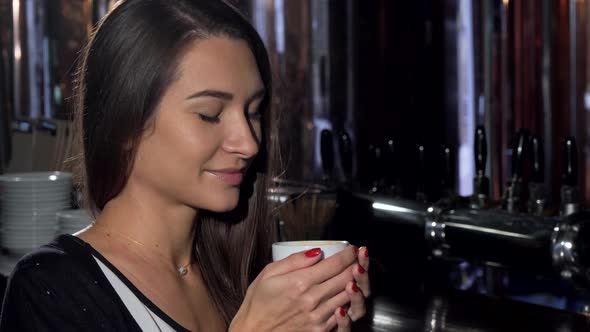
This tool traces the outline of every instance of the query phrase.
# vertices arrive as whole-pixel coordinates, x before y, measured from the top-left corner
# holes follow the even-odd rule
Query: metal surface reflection
[[[372,215],[385,222],[402,225],[410,225],[414,229],[422,229],[424,243],[428,244],[430,255],[437,257],[482,262],[491,266],[500,266],[539,273],[550,273],[557,272],[583,289],[590,290],[590,252],[587,247],[590,235],[590,212],[579,212],[564,218],[517,214],[499,209],[487,209],[471,208],[469,199],[457,200],[441,200],[436,204],[429,206],[418,202],[359,193],[354,195],[358,200],[368,202],[373,209]],[[421,246],[415,243],[415,248],[407,248],[418,252]]]
[[[590,326],[588,319],[584,316],[505,300],[492,299],[474,295],[464,294],[439,294],[426,292],[425,294],[417,294],[413,299],[394,296],[377,296],[371,299],[369,304],[372,309],[368,313],[367,317],[353,325],[353,331],[400,332],[493,332],[497,331],[508,332],[518,331],[555,332],[570,332],[587,331]]]

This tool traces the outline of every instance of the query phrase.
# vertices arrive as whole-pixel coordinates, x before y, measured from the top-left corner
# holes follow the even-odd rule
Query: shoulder
[[[83,243],[69,235],[61,235],[51,242],[37,249],[20,259],[11,274],[10,279],[12,280],[29,276],[44,279],[65,276],[72,277],[76,275],[91,273],[92,257],[89,250],[85,247]],[[55,280],[60,282],[60,279]]]
[[[64,331],[84,330],[88,331],[101,330],[128,330],[123,327],[134,326],[134,322],[129,317],[119,301],[116,294],[102,273],[93,258],[90,250],[84,242],[72,236],[65,235],[57,238],[52,242],[28,254],[18,262],[9,279],[0,317],[0,329],[10,327],[20,331],[52,330],[57,327]]]
[[[12,297],[29,297],[33,296],[37,301],[40,294],[50,295],[50,297],[59,296],[61,301],[74,295],[79,298],[88,293],[80,290],[92,280],[96,280],[97,270],[93,264],[92,255],[82,242],[69,235],[61,235],[51,242],[37,249],[20,259],[9,277],[5,297],[5,301]]]

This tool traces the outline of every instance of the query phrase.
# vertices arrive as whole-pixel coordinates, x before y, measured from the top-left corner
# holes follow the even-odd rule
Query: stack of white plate
[[[59,233],[64,234],[73,234],[85,228],[90,225],[93,221],[93,219],[88,211],[83,209],[76,209],[72,210],[68,210],[57,212],[57,219],[59,227]]]
[[[7,174],[0,176],[0,245],[15,254],[23,254],[35,248],[52,240],[55,236],[58,229],[58,223],[55,212],[71,208],[72,174],[60,172],[38,172],[36,173],[19,173]]]

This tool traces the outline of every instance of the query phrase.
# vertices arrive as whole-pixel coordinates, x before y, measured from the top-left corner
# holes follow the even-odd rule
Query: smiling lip
[[[224,182],[230,185],[237,185],[241,184],[242,181],[244,176],[245,168],[243,169],[227,169],[215,170],[209,171],[209,172],[217,177]]]

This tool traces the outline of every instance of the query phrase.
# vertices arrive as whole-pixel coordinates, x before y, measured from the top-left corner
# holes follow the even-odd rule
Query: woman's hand
[[[338,326],[335,314],[339,309],[346,306],[352,299],[346,288],[354,279],[355,273],[354,269],[358,269],[356,247],[350,246],[342,251],[326,259],[321,260],[321,251],[316,249],[294,254],[284,259],[267,265],[250,286],[241,307],[231,323],[229,330],[233,332],[266,331],[330,331]]]
[[[341,308],[337,309],[334,313],[333,320],[337,321],[337,332],[349,332],[350,330],[351,322],[355,321],[363,317],[366,312],[365,299],[369,297],[371,292],[368,273],[369,265],[369,255],[367,247],[361,247],[358,251],[358,263],[354,265],[353,270],[354,281],[349,282],[346,287],[346,291],[349,296],[350,306],[348,310]]]

